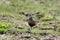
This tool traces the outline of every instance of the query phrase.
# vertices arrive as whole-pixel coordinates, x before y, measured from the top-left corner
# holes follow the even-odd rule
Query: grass
[[[0,23],[0,33],[4,33],[7,32],[10,27],[11,26],[7,23],[4,22]]]
[[[39,22],[38,23],[42,24],[43,26],[42,26],[43,28],[48,28],[50,26],[53,27],[52,25],[54,24],[49,24],[49,22],[51,22],[52,21],[54,23],[54,20],[50,20],[50,19],[53,19],[54,15],[55,15],[55,17],[57,20],[56,21],[60,20],[59,18],[60,18],[60,14],[59,14],[60,13],[60,7],[59,7],[60,1],[59,0],[56,1],[56,0],[47,0],[47,3],[46,0],[39,0],[39,3],[35,4],[33,0],[29,0],[30,1],[26,0],[25,2],[24,0],[10,0],[9,2],[10,2],[10,5],[8,6],[4,3],[0,6],[0,17],[2,17],[2,15],[4,15],[7,16],[7,18],[9,21],[13,21],[13,23],[11,23],[12,27],[14,27],[15,28],[16,25],[22,25],[22,26],[24,29],[16,29],[17,31],[19,31],[19,32],[25,32],[29,30],[26,30],[27,29],[31,28],[23,23],[21,23],[21,20],[24,22],[26,21],[23,21],[23,20],[26,20],[28,17],[25,16],[25,15],[21,15],[21,14],[19,14],[20,11],[24,11],[24,12],[27,12],[27,14],[34,14],[34,16],[33,16],[36,19],[36,22],[38,19],[35,16],[36,15],[35,12],[40,12],[40,14],[44,14],[44,17],[42,18],[44,20],[46,19],[46,20],[49,19],[48,21],[42,21],[42,20],[39,20]],[[35,29],[34,27],[32,31],[33,34],[35,33],[37,34],[41,32],[47,32],[47,33],[54,34],[54,31],[51,30],[47,30],[45,31],[45,30],[40,30],[38,28]],[[4,27],[7,27],[7,26],[9,22],[6,24],[4,23],[4,24],[2,22],[5,22],[1,20],[0,22],[1,22],[0,24],[4,25]],[[2,28],[2,30],[6,30]],[[59,32],[56,33],[59,34]],[[51,32],[48,32],[51,31]],[[14,19],[12,20],[12,19]],[[58,27],[59,28],[59,26]],[[50,21],[49,20],[50,20]],[[23,25],[22,24],[23,24]],[[25,30],[24,29],[25,29]]]

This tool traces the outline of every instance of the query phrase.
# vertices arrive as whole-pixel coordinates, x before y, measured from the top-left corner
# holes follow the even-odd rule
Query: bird
[[[32,27],[36,25],[36,23],[31,16],[28,21],[29,26]]]
[[[31,14],[28,20],[28,24],[30,27],[29,31],[30,29],[30,33],[31,31],[36,24],[35,20],[33,20],[33,16],[32,18]]]
[[[31,27],[27,30],[29,30],[28,33],[31,33],[31,31],[34,27],[36,24],[35,19],[34,21],[31,15],[30,16],[28,19],[28,25]]]

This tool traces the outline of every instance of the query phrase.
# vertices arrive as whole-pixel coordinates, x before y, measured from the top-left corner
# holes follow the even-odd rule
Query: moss
[[[51,15],[46,15],[45,14],[44,19],[53,19],[53,16]]]
[[[4,33],[7,32],[10,27],[11,26],[7,23],[4,22],[0,23],[0,33]]]

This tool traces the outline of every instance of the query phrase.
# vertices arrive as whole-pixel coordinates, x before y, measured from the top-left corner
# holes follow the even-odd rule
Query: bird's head
[[[34,21],[31,15],[30,14],[29,21]]]

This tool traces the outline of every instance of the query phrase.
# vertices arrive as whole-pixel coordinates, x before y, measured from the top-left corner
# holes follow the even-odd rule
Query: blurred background
[[[0,0],[0,40],[60,40],[60,0]],[[31,14],[36,23],[36,27],[35,25],[34,27],[31,31],[31,32],[30,34],[28,29],[32,28],[28,25],[29,14],[30,15]]]

